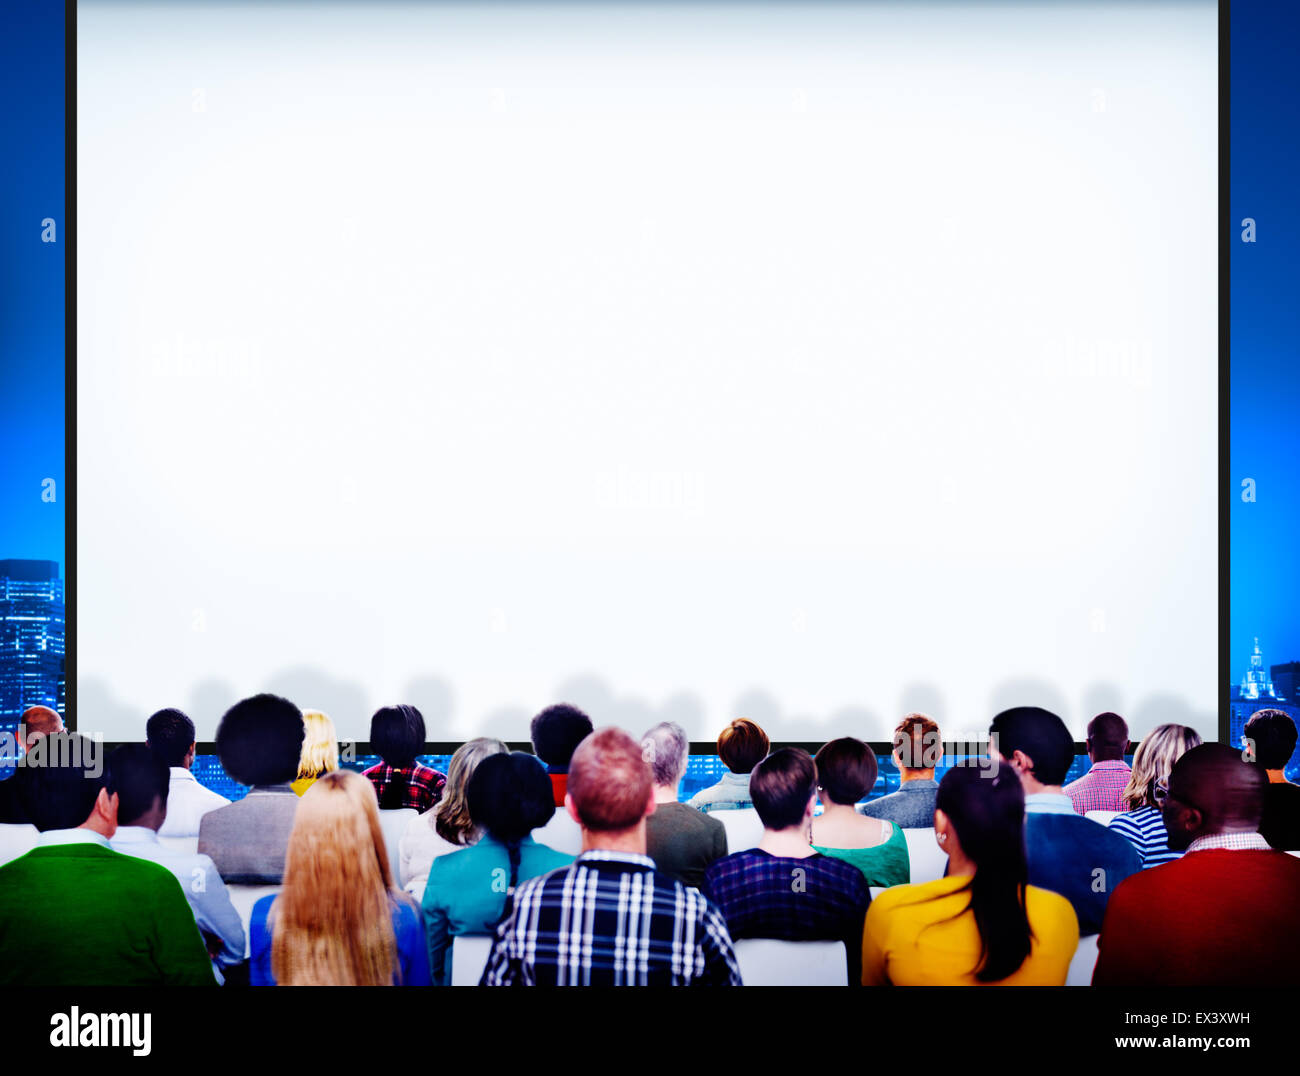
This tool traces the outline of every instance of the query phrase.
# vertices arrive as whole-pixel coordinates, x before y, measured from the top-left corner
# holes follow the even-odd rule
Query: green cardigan
[[[151,861],[128,856],[93,842],[40,846],[0,868],[0,985],[53,986],[216,985],[211,961],[179,881],[167,868]]]

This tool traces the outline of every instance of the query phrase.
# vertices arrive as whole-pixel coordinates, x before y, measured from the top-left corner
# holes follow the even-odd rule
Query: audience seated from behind
[[[576,856],[583,850],[581,829],[564,808],[569,765],[574,750],[592,730],[592,722],[584,712],[568,703],[549,706],[531,720],[530,732],[535,754],[546,765],[553,788],[553,797],[557,810],[551,820],[535,834],[535,839],[559,851]]]
[[[429,810],[440,801],[445,784],[445,775],[418,762],[416,757],[425,745],[426,729],[422,713],[413,706],[400,704],[381,708],[372,717],[370,728],[370,745],[381,756],[381,761],[363,772],[375,788],[380,811],[412,808],[421,813]]]
[[[726,830],[722,823],[677,800],[678,788],[685,771],[689,754],[689,741],[683,729],[675,723],[666,722],[655,726],[642,736],[641,745],[653,775],[656,809],[646,822],[647,855],[655,861],[656,872],[698,889],[702,885],[706,868],[713,862],[727,854]]]
[[[768,755],[770,747],[769,739],[761,727],[749,719],[739,718],[732,721],[717,738],[717,750],[720,759],[728,771],[713,785],[699,791],[687,802],[689,806],[706,813],[731,809],[751,809],[753,805],[749,790],[749,780],[754,767]]]
[[[195,778],[191,770],[196,752],[196,731],[193,721],[180,710],[168,708],[155,712],[146,723],[147,745],[170,767],[170,781],[167,816],[159,833],[161,837],[189,838],[198,837],[201,819],[209,812],[230,804],[229,800],[205,787]]]
[[[1284,768],[1294,752],[1297,744],[1297,728],[1291,717],[1282,710],[1264,709],[1254,713],[1245,725],[1244,735],[1253,748],[1254,761],[1266,771],[1268,782],[1264,795],[1263,816],[1258,830],[1273,848],[1286,851],[1300,850],[1300,786],[1286,780]]]
[[[41,833],[39,846],[0,868],[0,986],[59,986],[216,985],[212,963],[181,885],[165,866],[112,850],[109,840],[117,830],[119,799],[113,771],[106,766],[102,745],[84,736],[59,731],[43,738],[47,752],[41,764],[29,767],[21,790],[25,814]]]
[[[115,851],[156,862],[170,870],[180,883],[214,962],[220,970],[242,962],[245,956],[245,935],[242,920],[218,871],[209,856],[181,852],[161,844],[157,834],[167,815],[170,779],[168,764],[145,744],[124,744],[112,752],[109,763],[118,797],[118,826],[109,843]]]
[[[399,883],[419,901],[423,896],[433,862],[438,857],[473,845],[479,838],[479,829],[471,819],[467,798],[467,785],[479,763],[490,755],[508,753],[508,747],[497,738],[478,737],[462,744],[451,757],[442,797],[436,807],[410,820],[399,841]]]
[[[1087,773],[1063,788],[1063,793],[1069,797],[1077,814],[1084,815],[1089,811],[1117,812],[1123,810],[1122,797],[1130,777],[1130,769],[1123,759],[1128,746],[1128,726],[1120,715],[1107,711],[1094,717],[1087,726],[1086,746],[1091,765]]]
[[[935,776],[935,769],[942,756],[943,749],[939,727],[930,717],[919,713],[908,713],[894,730],[892,758],[900,774],[900,791],[883,796],[864,805],[859,812],[865,816],[888,821],[906,829],[916,828],[931,829],[934,821],[934,804],[938,786]]]
[[[283,875],[287,845],[299,801],[290,784],[298,770],[304,731],[301,713],[293,703],[279,695],[261,694],[238,702],[223,715],[216,732],[216,748],[226,774],[251,788],[243,799],[204,814],[199,825],[198,853],[208,855],[227,884],[280,884]]]
[[[819,795],[824,812],[812,821],[812,845],[817,852],[846,862],[860,871],[869,887],[885,887],[909,883],[910,865],[907,843],[901,826],[891,822],[858,814],[855,805],[875,786],[878,770],[876,756],[868,744],[854,738],[846,737],[831,741],[821,748],[815,758]]]
[[[646,852],[645,821],[655,809],[652,774],[637,741],[621,730],[603,727],[583,740],[568,763],[565,808],[582,829],[582,854],[568,867],[521,883],[515,891],[512,908],[499,926],[481,982],[487,985],[741,985],[741,977],[726,925],[718,910],[700,892],[657,873]],[[574,924],[581,924],[581,959],[573,950]]]
[[[39,705],[26,708],[21,717],[16,737],[21,753],[12,770],[12,774],[0,782],[0,824],[30,824],[23,807],[22,787],[26,765],[23,758],[35,750],[38,757],[41,752],[35,746],[41,738],[64,730],[62,718],[55,710],[45,706]]]
[[[984,763],[958,766],[946,772],[937,797],[934,826],[936,839],[949,856],[948,875],[935,881],[892,888],[879,895],[868,909],[862,943],[862,981],[864,985],[1063,985],[1079,939],[1077,920],[1069,901],[1060,895],[1029,884],[1024,839],[1025,802],[1023,790],[1014,769],[1004,761],[991,769]]]
[[[1142,868],[1138,855],[1128,840],[1077,813],[1061,786],[1074,757],[1073,739],[1063,721],[1055,714],[1037,707],[1018,707],[998,713],[990,728],[990,758],[1010,763],[1020,779],[1024,791],[1025,837],[1030,884],[1062,894],[1074,907],[1081,937],[1099,932],[1107,900],[1121,881]]]
[[[339,769],[339,747],[335,726],[327,714],[317,710],[307,710],[302,713],[305,732],[297,776],[291,784],[293,790],[300,798],[319,776]]]
[[[863,922],[870,899],[869,887],[860,870],[843,860],[821,854],[811,844],[818,775],[813,758],[799,748],[785,748],[772,753],[754,769],[750,784],[754,805],[765,829],[758,847],[733,853],[708,867],[703,891],[721,912],[733,939],[770,938],[789,940],[843,940],[846,944],[851,983],[857,983]]]
[[[393,884],[373,785],[354,771],[339,770],[321,776],[302,797],[290,837],[282,891],[257,900],[250,919],[250,985],[429,985],[428,956],[420,910],[411,897]]]
[[[554,814],[552,785],[543,765],[532,755],[520,752],[484,757],[470,779],[467,792],[469,813],[482,834],[474,846],[434,860],[423,898],[432,982],[437,986],[451,983],[451,952],[453,936],[493,934],[519,882],[569,865],[575,858],[537,843],[531,834]]]
[[[1295,925],[1296,908],[1300,906],[1300,859],[1270,848],[1258,831],[1268,780],[1262,767],[1243,761],[1240,750],[1221,743],[1205,743],[1189,750],[1174,764],[1162,810],[1170,847],[1186,853],[1179,859],[1136,874],[1119,885],[1111,897],[1100,938],[1094,985],[1149,986],[1294,986],[1300,961],[1300,934]]]
[[[1161,809],[1169,775],[1176,761],[1187,751],[1201,743],[1201,737],[1191,728],[1175,724],[1166,724],[1157,727],[1143,739],[1135,753],[1131,775],[1121,798],[1121,813],[1109,821],[1109,828],[1129,841],[1137,851],[1142,867],[1148,869],[1179,858],[1184,853],[1169,846]]]

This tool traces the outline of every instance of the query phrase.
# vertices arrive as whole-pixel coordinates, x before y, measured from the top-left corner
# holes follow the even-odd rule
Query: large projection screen
[[[1217,728],[1217,13],[1214,3],[297,5],[80,3],[77,32],[76,718],[82,730],[135,740],[153,709],[181,706],[209,740],[226,705],[263,689],[330,713],[343,737],[365,739],[372,710],[394,700],[420,706],[434,741],[485,733],[526,740],[529,715],[562,699],[635,733],[665,719],[708,741],[734,716],[758,719],[776,740],[885,739],[905,711],[932,713],[948,738],[982,739],[995,710],[1024,702],[1056,709],[1081,739],[1087,718],[1109,708],[1127,716],[1135,739],[1164,720]]]

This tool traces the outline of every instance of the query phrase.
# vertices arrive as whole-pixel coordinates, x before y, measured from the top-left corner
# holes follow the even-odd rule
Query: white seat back
[[[563,854],[578,856],[582,850],[582,836],[581,827],[569,815],[564,807],[557,807],[553,816],[547,823],[531,832],[533,840]]]
[[[948,857],[937,842],[935,831],[931,828],[903,829],[908,850],[910,865],[910,883],[917,884],[933,881],[943,877]]]
[[[847,955],[844,943],[837,941],[790,941],[774,939],[743,939],[733,943],[744,986],[848,986]]]
[[[710,812],[709,817],[716,819],[722,823],[726,831],[728,854],[748,850],[757,846],[763,837],[764,827],[756,809],[752,808],[727,809]]]
[[[1086,812],[1085,817],[1104,826],[1108,826],[1110,822],[1119,812],[1098,810],[1091,810]]]
[[[39,841],[39,832],[33,824],[0,824],[0,866],[17,858],[36,847]]]
[[[400,874],[400,840],[405,829],[412,819],[418,817],[419,812],[412,807],[378,811],[393,882],[397,884]]]
[[[494,936],[482,936],[467,935],[454,937],[452,947],[452,986],[478,986],[494,941]]]
[[[226,884],[233,905],[240,916],[244,928],[246,944],[245,957],[251,952],[251,938],[249,928],[252,909],[258,900],[270,894],[278,894],[282,887],[278,885],[238,884]]]
[[[1070,964],[1065,986],[1086,986],[1091,985],[1093,973],[1098,959],[1098,935],[1092,934],[1081,938]]]
[[[169,837],[159,835],[158,841],[166,848],[189,855],[197,855],[198,837]]]

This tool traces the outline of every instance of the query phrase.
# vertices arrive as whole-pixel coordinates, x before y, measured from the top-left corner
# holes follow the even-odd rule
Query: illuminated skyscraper
[[[65,691],[65,607],[63,581],[59,577],[58,563],[53,561],[9,559],[0,561],[0,729],[14,730],[24,710],[34,705],[46,705],[63,714]]]
[[[1256,638],[1248,669],[1239,684],[1230,688],[1230,744],[1242,747],[1245,724],[1255,712],[1264,709],[1282,710],[1300,725],[1300,702],[1289,693],[1276,689],[1271,672],[1266,672],[1258,638]],[[1284,769],[1290,780],[1300,776],[1300,746]]]

